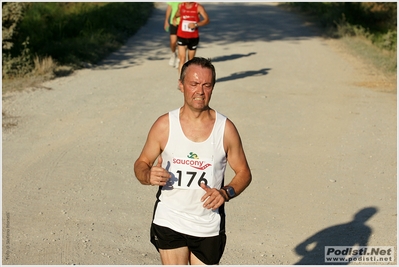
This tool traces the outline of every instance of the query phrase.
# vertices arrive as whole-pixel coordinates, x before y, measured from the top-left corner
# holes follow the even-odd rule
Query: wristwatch
[[[195,27],[198,28],[198,23],[195,23]]]
[[[230,186],[225,186],[221,188],[227,193],[227,194],[229,198],[229,200],[235,197],[236,195],[234,188]]]

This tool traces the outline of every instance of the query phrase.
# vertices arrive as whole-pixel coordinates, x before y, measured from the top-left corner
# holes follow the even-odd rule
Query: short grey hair
[[[194,57],[194,58],[188,61],[183,65],[180,75],[180,80],[183,84],[187,69],[187,67],[194,64],[195,65],[201,66],[203,68],[207,68],[211,70],[212,72],[212,87],[214,87],[216,80],[216,73],[214,65],[211,63],[211,59],[207,59],[202,57]]]

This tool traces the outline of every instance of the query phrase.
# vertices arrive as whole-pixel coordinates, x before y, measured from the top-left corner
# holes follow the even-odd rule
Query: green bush
[[[20,8],[20,19],[13,25],[15,34],[8,38],[9,49],[4,54],[4,36],[3,40],[3,78],[5,73],[4,66],[8,66],[6,73],[12,73],[11,69],[16,69],[18,64],[14,64],[21,56],[28,57],[31,65],[33,56],[42,58],[50,57],[59,64],[79,67],[82,62],[91,63],[96,63],[102,59],[111,52],[117,49],[131,36],[145,24],[154,7],[152,2],[119,2],[113,3],[101,2],[97,3],[85,2],[29,2]],[[3,4],[3,32],[4,30],[4,9],[9,3]]]
[[[352,36],[362,36],[367,38],[373,42],[377,47],[391,51],[396,51],[397,13],[397,2],[305,2],[290,2],[285,4],[296,8],[303,12],[313,15],[320,23],[324,28],[329,28],[333,37]]]
[[[15,46],[14,44],[14,40],[18,34],[18,27],[23,17],[24,12],[27,6],[27,3],[19,3],[11,2],[9,3],[2,3],[2,37],[3,35],[2,44],[2,78],[9,78],[22,75],[30,72],[33,68],[32,64],[33,64],[31,57],[30,51],[28,47],[29,43],[29,38],[27,38],[21,42],[20,47],[16,54],[14,56],[10,53]]]
[[[21,25],[21,37],[30,36],[31,42],[31,50],[42,56],[50,55],[57,61],[63,64],[74,63],[81,61],[96,63],[108,53],[116,49],[122,44],[142,26],[143,26],[151,12],[153,7],[153,3],[133,3],[129,2],[121,3],[38,3],[32,4],[26,13]]]

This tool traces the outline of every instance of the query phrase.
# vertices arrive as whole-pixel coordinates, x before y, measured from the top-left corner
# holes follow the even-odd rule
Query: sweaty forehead
[[[212,81],[212,71],[208,68],[204,68],[200,66],[196,65],[191,65],[187,68],[186,77],[187,81],[191,81],[204,82],[211,83]]]

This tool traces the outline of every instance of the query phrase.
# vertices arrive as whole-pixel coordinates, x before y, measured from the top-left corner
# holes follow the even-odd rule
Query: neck
[[[180,110],[180,117],[186,117],[195,120],[200,120],[212,117],[212,109],[208,106],[203,109],[199,110],[193,109],[189,107],[185,106],[182,106]]]

